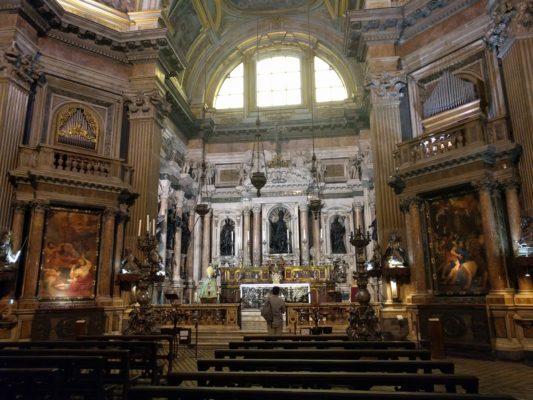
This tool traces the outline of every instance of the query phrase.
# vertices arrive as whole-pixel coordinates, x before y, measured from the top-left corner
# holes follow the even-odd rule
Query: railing
[[[402,142],[397,146],[397,150],[394,154],[397,169],[422,164],[426,161],[434,162],[437,158],[443,158],[453,156],[461,156],[475,149],[479,149],[482,146],[508,140],[508,135],[506,122],[505,118],[495,119],[486,124],[480,114],[477,118],[445,128],[436,132],[429,133],[406,142]]]
[[[351,303],[324,303],[318,304],[294,303],[292,304],[287,304],[287,324],[290,326],[319,326],[323,325],[340,326],[348,327],[348,322],[349,312],[351,308]],[[320,315],[320,321],[316,320],[316,315]]]
[[[179,317],[178,325],[183,326],[194,326],[196,321],[202,326],[222,325],[228,327],[233,327],[238,328],[239,324],[239,313],[240,303],[214,303],[212,304],[192,304],[170,305],[164,305],[154,306],[155,310],[165,310],[174,309]],[[175,322],[169,319],[163,323],[169,325]],[[172,313],[167,314],[172,316]]]
[[[28,172],[38,173],[42,175],[59,178],[67,176],[71,179],[77,177],[82,180],[107,178],[103,182],[114,184],[131,184],[132,174],[132,168],[119,159],[112,158],[66,150],[62,148],[45,145],[40,145],[36,147],[20,146],[19,151],[18,164],[16,172],[19,175],[23,175]]]

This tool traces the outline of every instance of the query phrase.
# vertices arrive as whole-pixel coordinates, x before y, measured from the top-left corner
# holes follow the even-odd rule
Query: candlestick
[[[150,225],[149,216],[147,213],[146,218],[147,231],[149,234]]]
[[[143,220],[139,219],[138,230],[138,237],[139,237],[141,233],[141,229],[142,221]]]
[[[156,227],[155,223],[155,219],[153,219],[152,226],[152,235],[155,236],[155,225]]]

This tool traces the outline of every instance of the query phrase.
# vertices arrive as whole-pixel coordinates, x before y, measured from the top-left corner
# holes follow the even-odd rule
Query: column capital
[[[509,0],[505,1],[498,1],[496,2],[491,15],[491,20],[488,26],[484,39],[487,48],[493,51],[498,51],[504,47],[512,36],[533,32],[533,5],[531,1],[521,0]]]
[[[309,209],[308,205],[303,203],[301,204],[299,204],[299,211],[305,213],[307,213]]]
[[[41,213],[43,214],[49,209],[50,205],[48,201],[36,199],[38,200],[32,200],[31,205],[32,211],[36,213]]]
[[[406,86],[406,78],[404,73],[400,71],[395,72],[388,72],[368,73],[366,77],[365,86],[372,93],[372,103],[380,102],[393,101],[398,101],[403,96],[400,92],[401,89]]]
[[[25,212],[30,205],[30,203],[26,201],[19,200],[15,200],[12,202],[12,206],[14,210],[14,212]]]
[[[422,205],[424,201],[421,197],[417,196],[408,196],[410,197],[406,197],[401,200],[400,201],[400,208],[405,212],[411,209],[411,207],[415,207],[418,208]]]
[[[356,211],[362,211],[364,207],[362,203],[358,202],[354,202],[353,205],[353,210]]]
[[[119,209],[115,207],[106,207],[103,213],[104,219],[105,220],[114,220],[117,216],[118,211],[119,213]]]
[[[44,79],[44,74],[38,59],[39,58],[38,54],[34,55],[24,54],[17,44],[13,43],[11,47],[0,50],[1,55],[0,60],[0,72],[4,71],[4,74],[14,79],[28,89],[34,82],[42,82]]]
[[[500,181],[501,186],[506,190],[517,190],[519,189],[521,184],[520,180],[516,177],[509,177],[511,178],[504,179]]]
[[[261,206],[259,205],[254,205],[253,204],[252,209],[253,214],[259,214],[261,211]]]
[[[138,91],[140,92],[125,95],[124,104],[127,106],[130,119],[149,118],[153,118],[160,122],[170,112],[171,107],[170,103],[155,90],[148,91]]]
[[[479,192],[486,192],[491,193],[498,187],[498,183],[493,180],[489,178],[486,178],[475,181],[472,182],[472,186]]]

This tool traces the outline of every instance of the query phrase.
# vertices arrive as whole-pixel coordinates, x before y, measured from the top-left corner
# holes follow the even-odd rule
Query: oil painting
[[[101,213],[96,211],[78,210],[52,207],[47,214],[42,253],[38,292],[38,297],[43,300],[77,300],[94,298],[98,257]]]
[[[426,205],[426,219],[428,227],[428,241],[434,287],[436,294],[461,295],[485,294],[488,289],[488,273],[486,263],[483,232],[477,195],[468,192],[443,196],[429,200]]]

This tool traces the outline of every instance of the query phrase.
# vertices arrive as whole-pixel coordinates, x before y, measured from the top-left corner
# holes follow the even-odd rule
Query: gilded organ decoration
[[[96,150],[100,131],[100,127],[97,119],[93,112],[87,107],[71,104],[61,108],[57,114],[55,128],[55,134],[57,142],[60,143],[92,150]]]

